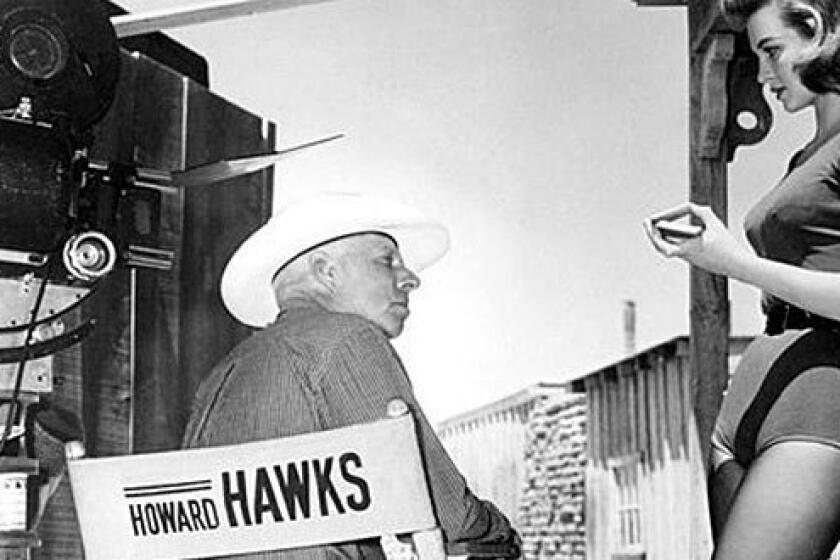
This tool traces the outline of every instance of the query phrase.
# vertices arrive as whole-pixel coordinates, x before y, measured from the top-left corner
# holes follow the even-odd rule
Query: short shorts
[[[840,448],[840,332],[826,329],[807,329],[803,330],[789,330],[774,336],[763,335],[756,338],[743,355],[725,393],[712,438],[712,466],[716,468],[724,461],[734,459],[746,468],[752,460],[769,447],[782,441],[815,441]]]

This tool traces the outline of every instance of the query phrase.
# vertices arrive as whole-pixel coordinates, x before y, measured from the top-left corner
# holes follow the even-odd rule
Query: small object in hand
[[[676,222],[662,219],[654,222],[654,226],[663,237],[674,239],[688,239],[700,236],[704,230],[703,226],[699,225]]]

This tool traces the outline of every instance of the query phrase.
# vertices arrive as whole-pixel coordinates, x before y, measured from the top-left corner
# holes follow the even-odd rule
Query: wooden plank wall
[[[184,352],[181,362],[181,373],[187,395],[191,395],[212,366],[236,343],[250,333],[247,328],[233,320],[225,309],[219,295],[219,281],[225,265],[242,240],[270,217],[272,205],[273,168],[263,172],[219,183],[209,187],[190,190],[185,201],[182,265],[189,273],[181,275],[182,304],[180,318],[182,325],[180,341]],[[187,168],[225,158],[265,153],[274,149],[275,125],[264,127],[264,121],[214,94],[194,82],[188,82],[186,128],[188,135],[184,157]]]
[[[613,467],[619,464],[636,464],[642,519],[643,545],[646,560],[669,560],[689,557],[690,535],[696,530],[691,521],[699,517],[691,511],[690,493],[698,490],[691,487],[692,469],[697,469],[698,455],[690,450],[689,441],[698,438],[693,426],[693,410],[689,386],[690,382],[686,342],[678,341],[659,347],[634,359],[617,364],[584,379],[590,423],[589,438],[590,455],[586,473],[587,503],[587,557],[596,560],[609,560],[617,550],[618,536],[617,516],[618,494]]]
[[[530,415],[539,397],[535,397],[532,401],[516,404],[505,410],[496,410],[459,425],[451,426],[439,434],[443,444],[476,495],[482,498],[491,500],[511,521],[518,528],[522,527],[518,519],[525,476],[524,454],[527,427]]]
[[[102,456],[178,448],[195,388],[214,363],[249,332],[226,314],[218,296],[218,280],[225,262],[238,244],[271,214],[271,171],[163,197],[161,247],[176,250],[175,266],[171,271],[119,270],[106,279],[80,313],[96,315],[99,323],[89,339],[56,357],[56,388],[48,399],[83,419],[88,456]],[[270,151],[274,146],[274,127],[151,59],[124,52],[121,80],[115,102],[105,119],[96,126],[96,138],[90,158],[107,161],[136,162],[139,166],[171,171],[219,159]],[[49,506],[38,532],[45,544],[32,555],[37,560],[83,558],[70,493],[66,478]],[[137,324],[132,330],[132,312]]]

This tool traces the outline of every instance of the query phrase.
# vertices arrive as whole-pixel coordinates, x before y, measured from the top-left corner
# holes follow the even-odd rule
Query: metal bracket
[[[47,262],[47,256],[40,253],[29,252],[10,249],[6,249],[0,248],[0,262],[12,264],[36,267],[43,267]]]
[[[0,278],[0,300],[4,303],[0,311],[0,347],[9,346],[3,343],[2,334],[10,332],[19,332],[25,330],[33,320],[37,323],[53,321],[59,318],[68,311],[83,301],[92,292],[92,288],[67,286],[50,283],[47,287],[37,318],[32,316],[33,308],[43,279],[37,278],[34,274],[30,273],[20,277],[12,278]]]
[[[741,34],[736,38],[735,56],[730,64],[728,80],[728,96],[729,102],[726,139],[727,145],[727,161],[733,161],[735,151],[739,146],[756,144],[765,138],[772,127],[773,117],[771,110],[762,92],[762,86],[757,82],[758,62],[757,57],[750,49],[745,35]]]

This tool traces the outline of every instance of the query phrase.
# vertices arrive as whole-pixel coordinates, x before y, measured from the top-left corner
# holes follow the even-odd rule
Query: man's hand
[[[488,524],[487,529],[481,537],[448,544],[447,549],[447,555],[462,557],[468,559],[472,558],[497,559],[512,559],[521,557],[521,539],[516,531],[511,526],[507,518],[493,503],[483,499],[481,502],[487,513]]]

